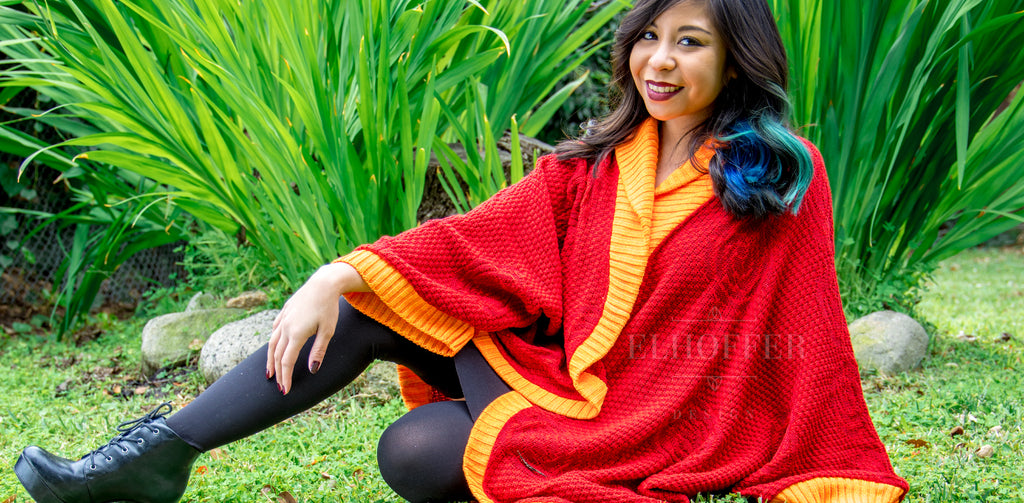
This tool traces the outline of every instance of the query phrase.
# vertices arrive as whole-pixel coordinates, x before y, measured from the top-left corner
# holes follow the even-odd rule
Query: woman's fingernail
[[[283,394],[284,394],[284,390],[283,386],[279,383],[277,384],[279,391]]]
[[[313,361],[310,366],[310,373],[315,375],[318,371],[320,367],[321,363],[320,361]]]
[[[269,380],[273,378],[272,374],[270,370],[267,370],[266,373],[266,378]]]

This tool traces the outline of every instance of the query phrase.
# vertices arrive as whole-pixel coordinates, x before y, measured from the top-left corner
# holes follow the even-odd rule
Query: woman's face
[[[651,116],[661,121],[676,121],[687,130],[695,126],[710,116],[714,102],[724,86],[727,70],[725,66],[727,53],[720,35],[716,31],[701,1],[685,0],[676,4],[657,17],[632,48],[630,55],[630,70],[635,84]]]

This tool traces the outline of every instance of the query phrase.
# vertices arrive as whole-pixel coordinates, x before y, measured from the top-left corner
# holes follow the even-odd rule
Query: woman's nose
[[[671,70],[675,68],[676,63],[673,56],[671,47],[667,44],[659,44],[649,61],[649,65],[656,70]]]

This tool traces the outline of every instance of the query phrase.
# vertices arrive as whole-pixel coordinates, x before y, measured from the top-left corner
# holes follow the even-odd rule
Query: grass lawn
[[[159,385],[143,383],[139,370],[139,337],[142,320],[116,326],[96,341],[81,347],[16,339],[0,341],[0,458],[5,466],[0,472],[0,503],[32,502],[18,481],[12,468],[22,447],[32,442],[56,453],[76,458],[114,437],[119,422],[139,417],[164,401],[171,401],[177,410],[202,390],[203,382],[198,372],[159,376]],[[276,427],[201,456],[194,466],[194,474],[182,502],[229,502],[278,501],[276,495],[286,491],[302,502],[400,502],[379,476],[375,455],[377,439],[386,427],[405,411],[398,397],[365,396],[344,392]]]
[[[920,317],[934,325],[929,356],[919,370],[886,379],[875,377],[863,381],[868,407],[897,472],[909,481],[912,490],[905,501],[916,502],[979,501],[1024,502],[1024,392],[1024,253],[1021,248],[970,250],[942,263],[919,307]],[[983,446],[991,446],[991,457],[983,457]],[[963,427],[963,435],[950,435],[957,426]],[[1010,341],[1001,340],[1009,333]]]
[[[1024,483],[1021,428],[1024,421],[1024,362],[1024,250],[1014,248],[969,251],[943,263],[918,309],[922,318],[933,327],[930,355],[919,370],[898,376],[865,376],[863,384],[869,409],[897,472],[911,483],[907,502],[1022,501]],[[23,445],[34,442],[58,453],[76,457],[109,440],[119,421],[136,418],[166,399],[182,406],[203,388],[198,374],[176,373],[161,376],[157,383],[144,383],[138,373],[140,320],[114,324],[99,340],[81,347],[0,335],[0,455],[7,467],[0,472],[0,503],[30,502],[11,469]],[[381,480],[375,464],[376,437],[404,410],[398,398],[365,397],[345,392],[282,425],[199,457],[185,501],[274,501],[285,490],[301,502],[399,502]],[[736,496],[704,498],[700,501],[743,501]],[[1009,341],[1000,340],[1003,333],[1012,335]],[[958,425],[964,433],[950,435]]]

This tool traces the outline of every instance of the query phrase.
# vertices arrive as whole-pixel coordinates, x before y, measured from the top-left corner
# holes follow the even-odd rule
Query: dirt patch
[[[150,379],[143,375],[136,365],[125,365],[120,356],[114,356],[102,365],[82,370],[76,375],[67,379],[55,387],[54,393],[55,397],[61,397],[73,390],[87,389],[94,393],[98,388],[103,395],[125,400],[135,397],[158,400],[173,399],[178,398],[178,392],[183,392],[187,389],[190,394],[196,393],[200,390],[188,389],[191,384],[192,376],[198,372],[197,361],[192,361],[186,366],[161,368]],[[67,357],[42,357],[38,363],[43,367],[69,368],[80,362],[75,354]],[[120,355],[120,347],[114,353]]]
[[[41,292],[50,292],[53,286],[50,282],[39,279],[32,279],[34,273],[25,271],[19,268],[9,268],[0,275],[0,292],[27,291],[34,293],[22,296],[4,295],[0,308],[0,334],[11,336],[33,336],[44,337],[52,335],[56,329],[52,321],[64,318],[65,309],[59,306],[55,308],[51,300]],[[107,299],[103,304],[91,310],[91,314],[105,314],[120,320],[125,320],[135,315],[137,303],[115,301]],[[80,326],[66,337],[77,345],[92,341],[104,332],[94,322]]]
[[[133,397],[139,396],[149,399],[168,399],[177,398],[177,391],[190,385],[190,377],[199,371],[197,362],[190,362],[187,366],[165,367],[158,370],[151,379],[137,375],[131,376],[121,381],[116,381],[105,390],[105,394],[126,400]]]

